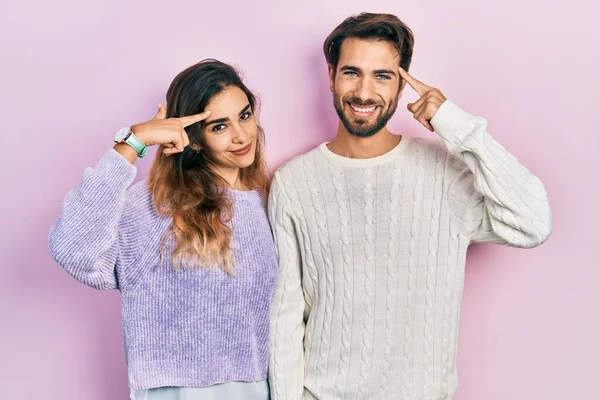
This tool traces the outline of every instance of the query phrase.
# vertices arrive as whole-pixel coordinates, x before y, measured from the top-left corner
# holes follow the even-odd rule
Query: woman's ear
[[[194,150],[194,151],[198,152],[200,151],[202,147],[198,143],[194,143],[189,145],[190,149]]]

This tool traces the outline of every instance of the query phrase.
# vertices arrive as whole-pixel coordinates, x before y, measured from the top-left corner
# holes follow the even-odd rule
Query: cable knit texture
[[[232,246],[236,264],[234,277],[215,267],[175,271],[171,262],[174,241],[167,241],[162,265],[160,259],[162,241],[172,222],[171,218],[161,217],[155,212],[150,194],[144,181],[130,187],[137,169],[115,151],[111,149],[94,168],[86,169],[80,186],[70,192],[64,201],[61,217],[51,228],[49,239],[52,254],[65,270],[78,280],[97,289],[120,289],[125,353],[128,369],[130,388],[143,389],[167,386],[202,387],[233,381],[259,381],[267,379],[270,306],[277,279],[277,264],[273,238],[260,192],[228,191],[234,203],[233,234]]]
[[[279,257],[280,276],[272,309],[270,380],[272,398],[276,400],[313,399],[367,399],[446,400],[452,398],[458,385],[456,370],[457,331],[467,248],[471,242],[491,242],[528,249],[543,243],[551,234],[551,216],[544,185],[486,132],[487,121],[463,111],[448,100],[440,107],[431,123],[442,140],[417,139],[404,136],[399,145],[384,155],[368,159],[353,159],[340,156],[330,151],[325,144],[287,163],[276,173],[272,188],[269,211]]]

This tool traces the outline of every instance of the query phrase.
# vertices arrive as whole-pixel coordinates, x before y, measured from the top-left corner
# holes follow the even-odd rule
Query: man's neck
[[[402,137],[391,133],[387,128],[384,128],[372,136],[363,138],[352,135],[347,131],[341,122],[334,140],[327,144],[328,149],[334,153],[344,157],[360,159],[371,158],[380,156],[390,151],[398,145]]]

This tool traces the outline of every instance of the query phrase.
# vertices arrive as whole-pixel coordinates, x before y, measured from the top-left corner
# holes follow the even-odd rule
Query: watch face
[[[114,141],[118,143],[123,142],[124,140],[127,136],[128,135],[131,128],[129,127],[125,127],[123,128],[122,128],[115,134]]]

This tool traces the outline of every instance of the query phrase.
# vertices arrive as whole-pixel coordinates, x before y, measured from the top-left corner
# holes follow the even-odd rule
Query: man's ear
[[[400,76],[401,84],[400,82],[400,87],[398,93],[398,99],[401,98],[403,91],[406,85],[407,81],[401,77]]]
[[[332,92],[334,92],[334,70],[332,65],[328,63],[329,86],[329,90]]]

